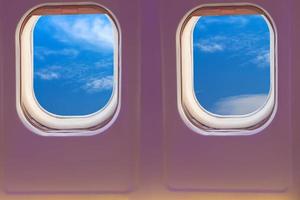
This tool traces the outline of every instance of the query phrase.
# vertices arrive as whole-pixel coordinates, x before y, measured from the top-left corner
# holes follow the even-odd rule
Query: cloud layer
[[[239,56],[243,54],[245,58],[244,64],[249,63],[255,64],[255,66],[260,67],[265,67],[269,65],[270,61],[270,56],[268,47],[264,46],[259,46],[255,45],[263,40],[268,39],[269,36],[265,36],[257,37],[257,35],[252,34],[248,34],[240,33],[242,34],[229,36],[221,35],[208,37],[207,39],[200,40],[195,43],[195,47],[200,49],[202,52],[207,53],[225,52],[230,53],[230,59],[234,59],[234,57]]]
[[[200,17],[195,27],[195,31],[199,34],[195,37],[194,46],[204,53],[213,53],[224,52],[224,59],[234,59],[243,57],[243,62],[239,65],[251,64],[258,67],[265,67],[269,65],[270,59],[269,51],[270,53],[270,32],[268,29],[267,24],[260,15],[243,15],[239,16],[212,16]]]
[[[203,22],[206,24],[228,24],[232,25],[245,26],[249,21],[249,16],[227,16],[223,17],[215,16],[207,16],[202,18],[206,20]],[[252,18],[256,16],[250,16]],[[201,21],[203,19],[201,18],[200,18]]]
[[[58,79],[60,78],[60,74],[55,72],[53,72],[46,70],[41,70],[35,73],[36,75],[37,76],[41,79],[45,80],[49,80]]]
[[[105,76],[107,77],[103,77],[96,79],[92,79],[87,82],[83,87],[86,91],[91,92],[96,92],[104,90],[111,90],[113,87],[113,82],[114,84],[113,77],[114,76]]]
[[[255,111],[261,107],[263,106],[267,99],[268,95],[264,94],[250,94],[246,95],[243,95],[233,96],[225,98],[222,99],[217,102],[214,107],[213,112],[214,113],[222,115],[243,115],[248,114]]]
[[[96,17],[92,17],[83,15],[79,17],[78,16],[73,18],[69,16],[56,16],[51,18],[52,25],[57,31],[56,36],[61,42],[71,43],[75,42],[90,48],[97,48],[94,50],[112,49],[114,45],[114,35],[111,21],[109,20],[107,15],[103,15]],[[65,34],[61,34],[62,31]]]
[[[202,43],[198,43],[197,42],[196,47],[200,48],[201,51],[205,52],[212,53],[220,51],[223,51],[224,49],[224,48],[221,44],[213,43],[204,42]]]
[[[100,64],[97,62],[92,65],[78,64],[70,64],[67,66],[61,66],[57,65],[49,66],[43,68],[35,71],[35,76],[41,80],[46,81],[55,81],[55,80],[59,81],[63,84],[67,84],[74,88],[81,89],[89,93],[100,92],[104,90],[108,90],[113,88],[113,76],[109,73],[100,69],[101,70],[97,70],[97,68],[101,68],[105,67],[105,68],[114,66],[112,62],[104,62]]]
[[[37,47],[34,49],[34,53],[37,58],[41,60],[44,60],[46,57],[51,56],[62,56],[73,57],[71,58],[77,57],[80,52],[77,50],[73,48],[54,49],[50,49],[46,47]]]

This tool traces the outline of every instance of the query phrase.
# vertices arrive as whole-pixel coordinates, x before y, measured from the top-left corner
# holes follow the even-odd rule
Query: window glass
[[[113,92],[114,84],[114,47],[116,43],[113,31],[113,23],[106,14],[71,14],[69,15],[46,15],[40,16],[33,30],[33,54],[34,92],[36,100],[45,111],[56,115],[69,116],[86,115],[94,113],[105,107],[109,102]]]
[[[194,27],[193,36],[193,59],[194,81],[194,90],[195,96],[200,106],[210,113],[218,115],[243,115],[251,113],[263,107],[267,101],[270,90],[270,31],[264,16],[257,14],[249,15],[236,15],[200,16]]]

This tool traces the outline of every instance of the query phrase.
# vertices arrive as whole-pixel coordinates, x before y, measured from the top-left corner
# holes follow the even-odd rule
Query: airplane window
[[[183,86],[182,90],[183,102],[189,104],[193,101],[192,115],[196,113],[195,119],[208,129],[210,128],[222,131],[230,129],[250,128],[269,117],[274,108],[275,96],[275,41],[273,28],[269,20],[264,13],[249,9],[245,14],[234,11],[230,12],[230,9],[226,8],[227,14],[217,14],[213,8],[213,13],[208,13],[206,10],[204,15],[193,16],[186,24],[181,38],[182,62],[182,82]],[[187,110],[189,106],[185,104]]]
[[[66,116],[71,115],[86,115],[94,113],[103,108],[109,101],[112,95],[114,83],[113,75],[114,73],[114,42],[112,23],[106,14],[78,14],[76,15],[53,15],[41,16],[36,23],[33,33],[33,49],[34,59],[33,63],[34,73],[34,92],[37,100],[41,106],[47,111],[54,114]]]
[[[23,20],[19,36],[20,40],[20,105],[23,115],[33,120],[34,127],[40,129],[38,133],[45,135],[80,135],[83,129],[85,135],[90,135],[99,132],[99,128],[103,128],[113,117],[118,107],[119,90],[118,86],[119,68],[118,58],[119,42],[119,34],[115,21],[110,13],[101,7],[92,5],[90,6],[54,6],[38,8],[27,15]],[[84,11],[82,14],[79,9]]]

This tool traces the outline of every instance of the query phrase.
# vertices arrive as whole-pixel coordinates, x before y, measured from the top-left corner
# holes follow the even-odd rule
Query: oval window
[[[17,48],[20,52],[19,65],[19,72],[18,107],[19,113],[25,123],[35,130],[38,134],[59,136],[82,135],[90,135],[100,132],[114,117],[119,106],[119,34],[116,22],[108,10],[96,5],[53,5],[49,6],[43,6],[32,10],[24,17],[19,26]]]
[[[180,61],[179,65],[180,69],[180,94],[179,103],[186,117],[195,129],[201,129],[200,133],[221,135],[232,134],[249,134],[254,129],[261,126],[268,120],[274,111],[276,99],[276,37],[273,26],[267,14],[262,10],[253,6],[210,6],[200,8],[194,11],[186,17],[179,29],[180,35],[179,41]]]

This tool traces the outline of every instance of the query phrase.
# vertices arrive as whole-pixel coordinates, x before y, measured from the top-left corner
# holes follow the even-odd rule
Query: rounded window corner
[[[16,107],[19,118],[28,129],[37,134],[43,136],[89,136],[102,133],[110,127],[115,121],[118,116],[120,109],[120,79],[121,75],[120,62],[120,29],[118,21],[112,12],[104,6],[94,3],[48,3],[41,4],[31,9],[23,16],[18,25],[16,31]],[[112,54],[111,61],[112,68],[109,70],[114,74],[108,74],[106,80],[95,80],[92,90],[101,83],[105,87],[111,87],[111,95],[106,95],[108,100],[97,110],[84,114],[58,114],[48,110],[41,104],[36,96],[34,85],[35,76],[34,61],[35,50],[33,36],[36,25],[40,17],[47,16],[78,16],[93,15],[106,16],[110,23],[112,33],[110,37],[112,37],[112,46],[111,50]],[[57,53],[62,57],[68,54],[76,53],[77,49],[73,51],[68,51],[63,49],[63,53]],[[53,51],[48,51],[52,56]],[[76,79],[75,75],[73,78]]]
[[[265,129],[269,126],[275,117],[277,112],[277,102],[274,106],[272,110],[268,116],[263,120],[252,126],[247,127],[235,128],[219,128],[211,127],[203,122],[199,121],[192,116],[184,107],[179,101],[178,104],[178,110],[180,117],[185,125],[191,130],[196,133],[205,136],[250,136],[254,135],[259,134]]]
[[[277,110],[277,32],[275,24],[268,12],[258,5],[246,3],[227,3],[225,4],[208,4],[202,5],[192,10],[186,14],[179,24],[176,35],[177,41],[177,98],[177,104],[180,116],[186,125],[193,131],[202,135],[213,136],[241,136],[257,134],[267,127],[273,119]],[[196,97],[194,77],[194,30],[196,25],[201,17],[212,17],[233,16],[232,19],[240,15],[250,16],[253,15],[258,15],[263,18],[269,31],[269,40],[270,42],[268,55],[269,55],[270,80],[269,93],[264,96],[266,100],[257,109],[245,114],[216,114],[202,106]],[[210,50],[207,46],[205,51],[209,52],[221,50],[221,47],[214,44]]]

